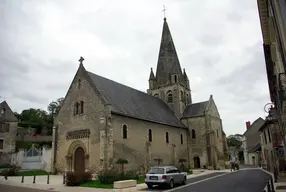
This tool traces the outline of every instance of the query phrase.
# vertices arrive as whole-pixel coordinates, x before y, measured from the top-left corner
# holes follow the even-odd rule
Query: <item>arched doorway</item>
[[[74,171],[77,172],[81,173],[85,171],[85,156],[84,158],[85,153],[83,148],[82,147],[78,147],[78,149],[77,147],[74,153]]]
[[[193,158],[194,162],[194,168],[198,168],[196,169],[201,168],[200,162],[200,158],[197,156]]]

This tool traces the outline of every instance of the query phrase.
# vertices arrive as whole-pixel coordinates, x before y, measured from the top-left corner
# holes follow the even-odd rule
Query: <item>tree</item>
[[[57,101],[53,101],[48,105],[47,109],[50,115],[54,117],[55,116],[58,114],[63,103],[64,99],[63,97],[59,98],[58,97]]]
[[[116,163],[117,164],[121,165],[121,174],[124,174],[124,165],[127,164],[128,164],[128,160],[121,158],[117,160]]]
[[[184,163],[188,161],[185,159],[179,159],[178,163],[182,164],[181,165],[180,167],[181,171],[184,171],[185,170],[185,166]]]
[[[236,147],[236,149],[240,149],[242,144],[242,142],[235,137],[228,137],[227,140],[227,144],[230,148],[230,146]]]

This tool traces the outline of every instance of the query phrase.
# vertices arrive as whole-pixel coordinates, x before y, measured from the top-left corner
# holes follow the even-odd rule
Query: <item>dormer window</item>
[[[156,94],[153,96],[158,98],[159,96],[159,94]]]
[[[171,77],[171,82],[173,83],[177,83],[178,81],[178,75],[176,74],[172,74]]]

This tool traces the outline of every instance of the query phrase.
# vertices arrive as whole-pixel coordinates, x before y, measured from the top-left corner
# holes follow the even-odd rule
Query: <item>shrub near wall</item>
[[[79,173],[71,172],[67,172],[66,179],[66,186],[79,186],[79,185],[92,180],[92,174],[89,172]]]

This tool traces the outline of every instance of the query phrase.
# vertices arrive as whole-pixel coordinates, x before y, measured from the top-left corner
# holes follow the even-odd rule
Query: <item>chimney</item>
[[[249,128],[251,124],[250,121],[247,121],[246,124],[246,129],[250,129]]]

